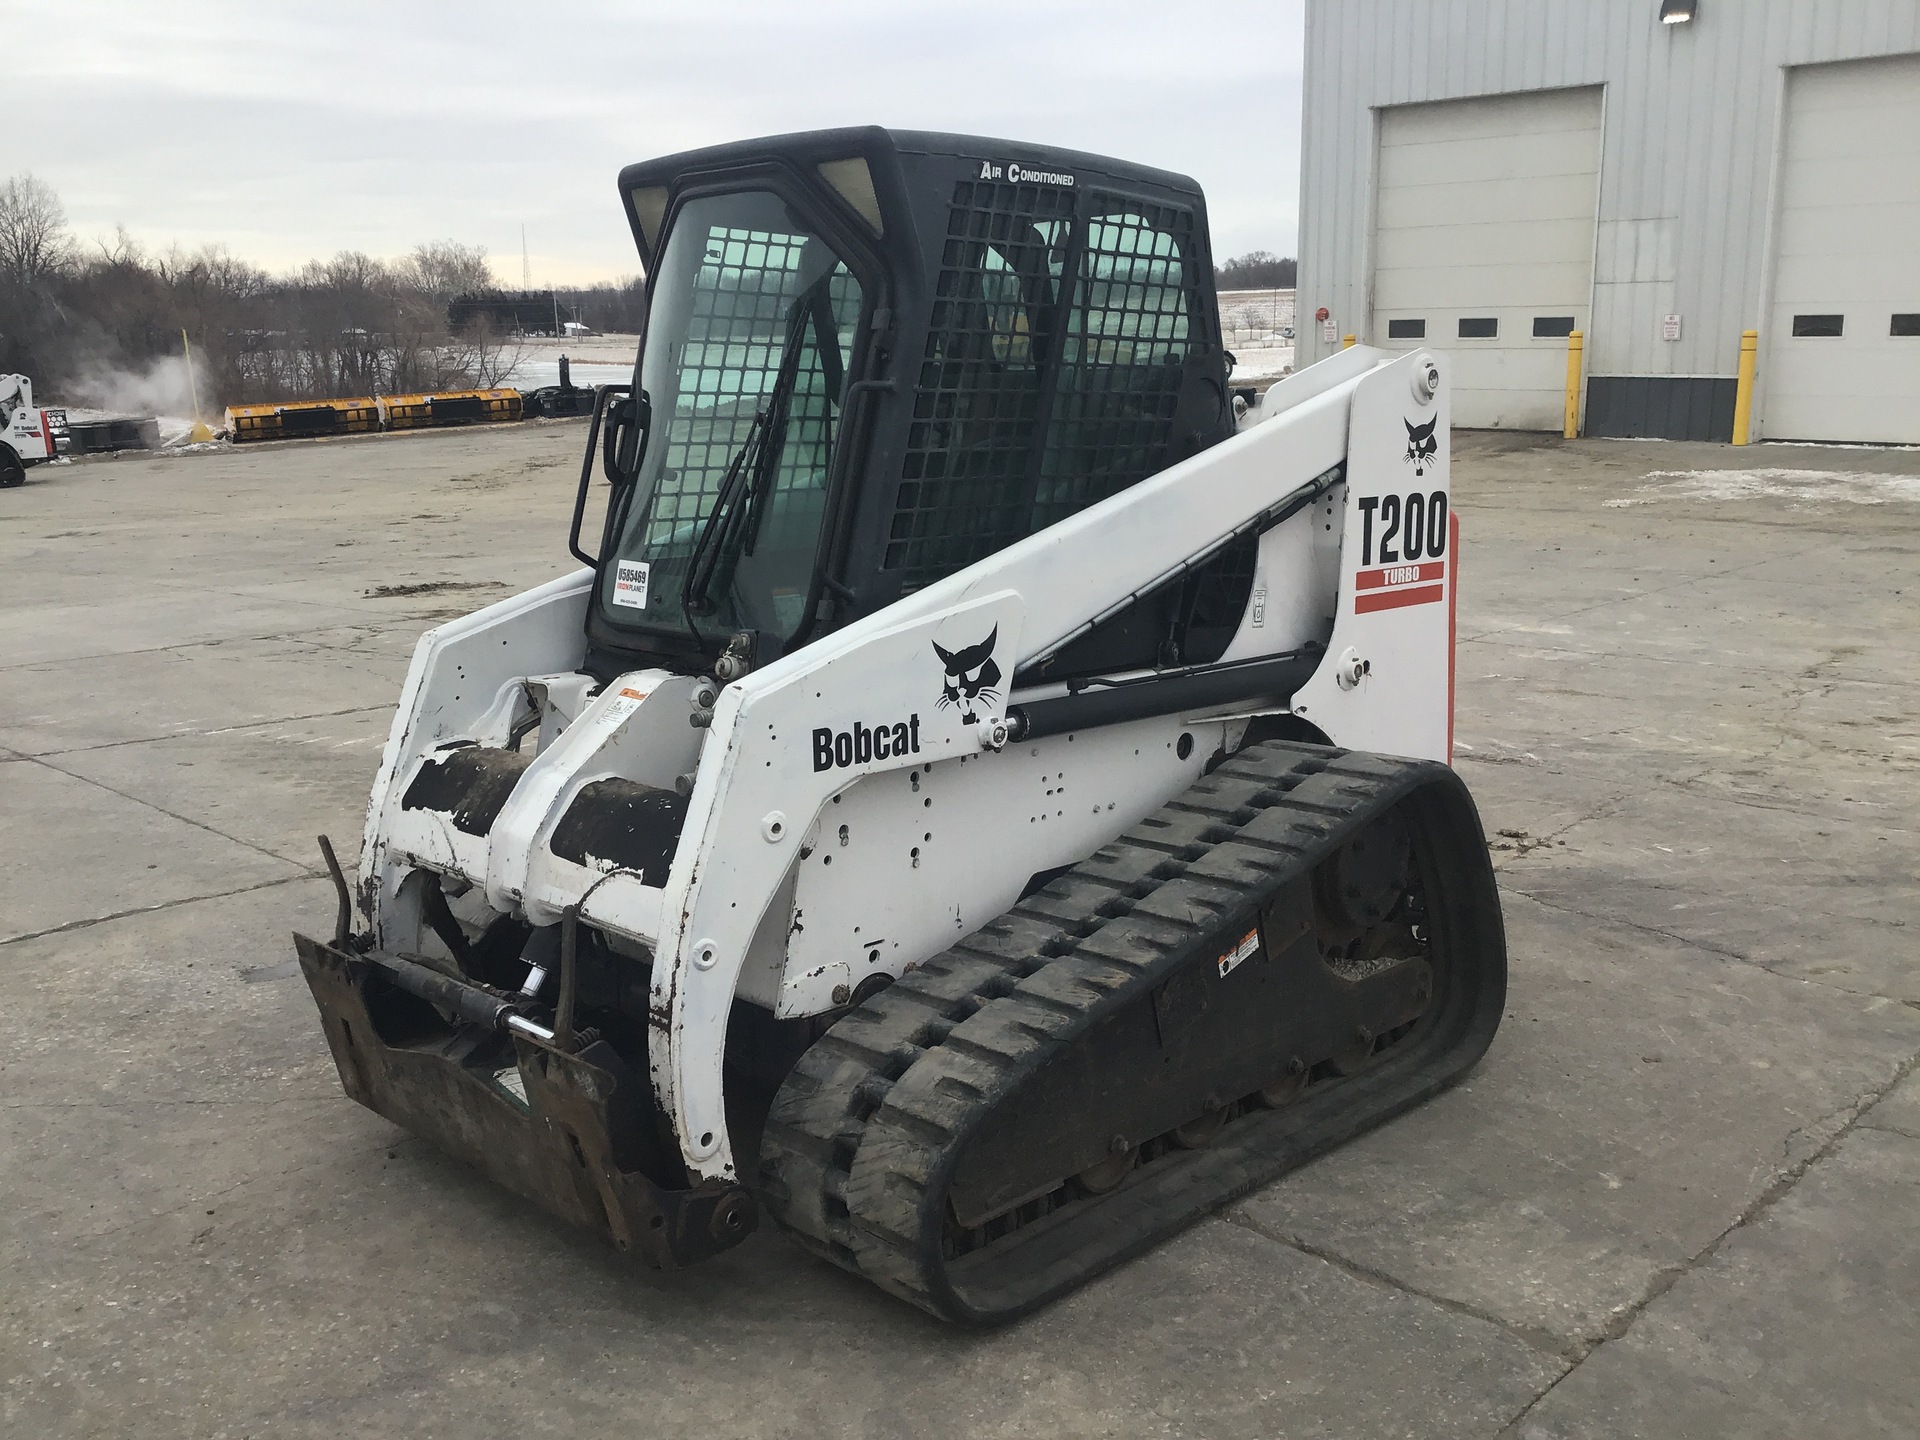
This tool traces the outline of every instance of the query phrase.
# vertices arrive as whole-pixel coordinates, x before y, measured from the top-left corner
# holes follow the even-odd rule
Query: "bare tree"
[[[152,253],[123,228],[80,251],[70,242],[58,198],[46,183],[27,175],[0,184],[0,372],[28,373],[53,398],[91,392],[118,406],[175,404],[155,396],[176,390],[182,330],[191,337],[199,394],[214,404],[421,392],[499,385],[521,359],[517,340],[490,330],[456,337],[449,325],[449,300],[493,285],[484,247],[444,239],[416,246],[404,259],[388,260],[349,251],[273,276],[216,247]]]
[[[494,388],[506,384],[522,361],[526,350],[518,333],[497,330],[489,318],[482,316],[455,337],[447,352],[454,367],[464,378],[464,382],[476,388]]]
[[[21,287],[39,284],[67,267],[73,250],[66,234],[66,218],[59,197],[50,185],[31,174],[9,178],[0,188],[0,276]]]
[[[413,287],[443,303],[456,296],[490,289],[495,283],[484,245],[468,245],[449,239],[422,243],[397,267],[403,279]]]
[[[1278,256],[1268,251],[1256,250],[1221,263],[1216,268],[1216,285],[1221,290],[1287,288],[1295,286],[1297,266],[1294,258]]]

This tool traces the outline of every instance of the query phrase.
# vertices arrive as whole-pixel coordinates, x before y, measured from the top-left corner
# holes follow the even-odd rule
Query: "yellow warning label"
[[[1232,970],[1255,953],[1259,947],[1259,938],[1257,929],[1250,931],[1231,949],[1220,956],[1217,963],[1220,976],[1224,977]]]

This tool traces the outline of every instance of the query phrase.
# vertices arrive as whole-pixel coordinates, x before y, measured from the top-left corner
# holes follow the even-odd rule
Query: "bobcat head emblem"
[[[1416,476],[1425,476],[1427,466],[1435,461],[1437,454],[1437,441],[1435,437],[1438,415],[1419,427],[1409,421],[1403,421],[1407,431],[1407,447],[1404,460],[1413,464]]]
[[[983,642],[951,652],[935,642],[933,648],[944,666],[943,689],[938,705],[942,708],[957,705],[961,710],[963,724],[976,723],[975,702],[997,698],[1001,671],[991,656],[997,640],[997,626]]]

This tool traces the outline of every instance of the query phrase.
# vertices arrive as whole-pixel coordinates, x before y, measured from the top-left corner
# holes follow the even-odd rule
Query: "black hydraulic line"
[[[396,955],[375,951],[361,957],[377,968],[397,988],[458,1014],[461,1018],[494,1030],[505,1029],[507,1017],[514,1013],[512,1003],[485,990]]]
[[[1037,683],[1045,681],[1044,667],[1076,641],[1150,595],[1196,571],[1238,541],[1280,525],[1327,494],[1344,478],[1344,461],[1317,476],[1238,525],[1234,529],[1131,592],[1017,666],[1015,680]]]
[[[1222,665],[1200,666],[1119,680],[1093,682],[1070,695],[1009,706],[1007,714],[1012,739],[1024,740],[1134,720],[1270,697],[1290,698],[1319,667],[1325,652],[1315,648]]]

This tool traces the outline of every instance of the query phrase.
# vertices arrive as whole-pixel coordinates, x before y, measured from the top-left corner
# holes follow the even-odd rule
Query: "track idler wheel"
[[[1366,1067],[1373,1057],[1375,1049],[1375,1038],[1370,1030],[1362,1027],[1355,1032],[1350,1043],[1330,1057],[1328,1063],[1335,1073],[1344,1077],[1356,1074]]]
[[[1291,1103],[1303,1093],[1307,1086],[1309,1075],[1308,1068],[1300,1058],[1294,1057],[1280,1077],[1256,1093],[1257,1100],[1264,1107],[1270,1109],[1280,1109]]]
[[[1122,1137],[1115,1136],[1109,1157],[1073,1176],[1077,1186],[1088,1195],[1106,1194],[1118,1187],[1132,1170],[1138,1158],[1138,1147],[1126,1144]]]
[[[1169,1138],[1176,1147],[1189,1150],[1202,1149],[1211,1144],[1223,1128],[1228,1117],[1228,1109],[1222,1107],[1210,1111],[1170,1131]]]

